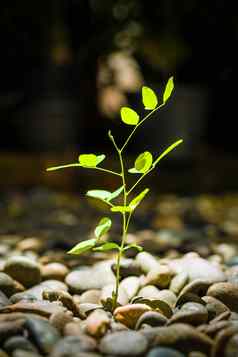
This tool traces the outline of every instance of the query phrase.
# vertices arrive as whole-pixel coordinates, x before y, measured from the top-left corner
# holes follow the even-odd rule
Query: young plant
[[[122,217],[122,234],[120,246],[113,242],[102,242],[100,238],[109,231],[112,225],[112,220],[108,217],[101,218],[95,229],[95,238],[81,242],[71,249],[68,253],[78,255],[90,250],[95,251],[104,251],[117,250],[116,269],[116,283],[112,298],[112,310],[117,306],[120,277],[120,263],[123,253],[130,248],[134,248],[141,252],[142,248],[136,244],[127,244],[127,234],[132,216],[138,206],[148,193],[149,187],[143,190],[131,199],[130,197],[143,179],[157,167],[161,160],[184,141],[179,139],[167,148],[154,159],[152,155],[148,150],[142,153],[135,159],[134,167],[129,169],[128,173],[132,175],[138,175],[134,183],[131,187],[127,187],[127,181],[125,159],[125,150],[138,128],[158,110],[164,106],[171,95],[174,88],[173,77],[170,77],[167,83],[163,94],[162,103],[158,104],[157,96],[151,88],[144,86],[142,89],[142,100],[144,107],[149,113],[141,119],[135,110],[128,107],[122,107],[120,113],[122,122],[126,124],[134,127],[122,146],[119,147],[110,130],[108,133],[109,138],[113,145],[117,154],[120,166],[119,173],[100,166],[106,156],[103,154],[99,155],[93,154],[83,154],[79,155],[78,161],[74,163],[48,168],[47,171],[52,171],[72,167],[80,167],[100,171],[120,177],[122,185],[113,192],[106,190],[98,189],[87,191],[86,196],[100,200],[107,204],[113,213],[119,213]],[[119,196],[123,196],[121,205],[116,205],[112,202]]]

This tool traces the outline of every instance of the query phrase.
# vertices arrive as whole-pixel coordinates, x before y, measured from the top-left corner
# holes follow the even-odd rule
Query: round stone
[[[16,349],[20,349],[26,351],[38,352],[37,351],[35,347],[26,337],[22,336],[14,336],[10,338],[4,343],[4,350],[10,354],[12,354]]]
[[[176,273],[187,272],[190,282],[197,279],[201,279],[212,283],[226,281],[226,276],[219,265],[208,261],[208,260],[201,258],[198,254],[192,253],[188,253],[182,258],[169,261],[169,265]]]
[[[115,320],[122,323],[126,326],[130,328],[135,328],[135,326],[139,317],[147,311],[150,311],[151,309],[148,305],[144,304],[138,304],[130,304],[116,308],[114,312],[114,316]]]
[[[138,253],[136,257],[136,261],[144,273],[148,273],[150,270],[154,270],[158,269],[160,265],[158,261],[152,254],[145,252],[140,252],[142,253]]]
[[[52,279],[63,281],[65,281],[64,280],[66,276],[69,272],[68,268],[64,265],[60,263],[54,262],[55,263],[50,263],[43,266],[42,266],[41,270],[42,274],[42,278],[45,280]]]
[[[82,352],[91,352],[95,351],[97,346],[96,342],[93,338],[86,335],[81,334],[80,336],[67,336],[60,340],[55,346],[51,354],[51,357],[77,357],[82,355]]]
[[[86,320],[86,330],[88,334],[96,338],[97,338],[101,337],[105,335],[110,326],[110,319],[108,315],[105,310],[99,309],[97,309],[92,312],[89,315]]]
[[[173,274],[172,270],[167,266],[165,265],[161,265],[161,264],[155,269],[153,269],[149,271],[145,279],[147,284],[158,286],[160,289],[164,289],[168,287],[172,278]]]
[[[19,283],[13,279],[12,278],[12,277],[7,274],[0,272],[0,291],[6,295],[8,297],[12,296],[14,294],[19,293],[24,291],[24,287]]]
[[[238,303],[237,305],[238,297],[238,285],[227,282],[228,283],[217,283],[212,285],[208,290],[207,295],[215,298],[219,300],[227,306],[231,311],[238,312]]]
[[[26,287],[30,287],[36,284],[38,284],[41,280],[41,272],[40,265],[34,261],[26,257],[22,256],[15,256],[8,259],[4,267],[4,272],[11,276],[12,278],[16,280],[22,284]]]
[[[42,354],[46,354],[50,353],[60,338],[60,335],[56,328],[50,324],[47,320],[45,320],[38,318],[34,318],[32,317],[27,319],[25,323],[25,327],[27,330],[29,334],[30,340],[32,340]]]
[[[177,295],[179,294],[182,289],[183,289],[186,284],[188,280],[188,276],[187,272],[182,272],[178,274],[171,280],[171,281],[169,289]]]
[[[205,324],[207,322],[208,318],[208,312],[206,308],[204,305],[194,302],[188,302],[183,305],[182,306],[180,310],[173,315],[169,322],[170,324],[173,323],[177,323],[181,322],[182,323],[186,323],[190,324],[194,326],[197,326],[201,324]]]
[[[69,273],[66,277],[65,281],[69,288],[71,292],[76,294],[92,289],[100,289],[107,285],[115,284],[115,276],[111,270],[110,265],[103,262],[105,264],[98,265],[92,268],[87,268],[80,270],[76,270]]]
[[[157,348],[153,348],[146,356],[147,357],[185,357],[185,355],[178,351],[170,348],[164,347],[155,347]]]
[[[154,327],[155,326],[162,326],[166,324],[168,320],[165,316],[160,313],[156,311],[148,311],[141,315],[137,322],[136,327],[137,331],[143,324],[146,324]]]
[[[101,291],[102,290],[96,289],[92,289],[87,291],[86,291],[79,296],[78,302],[81,303],[89,303],[98,304],[100,303]],[[76,300],[75,297],[74,295],[74,300]]]
[[[110,334],[109,334],[102,338],[100,344],[100,351],[105,354],[109,355],[124,356],[126,357],[131,356],[139,356],[146,352],[148,346],[148,342],[144,336],[138,332],[132,331],[120,331]]]

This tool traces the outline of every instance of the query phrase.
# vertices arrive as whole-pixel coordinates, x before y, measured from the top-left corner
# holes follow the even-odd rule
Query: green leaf
[[[79,157],[79,162],[82,167],[95,167],[105,159],[105,155],[101,155],[97,156],[94,154],[81,154]]]
[[[111,193],[110,198],[106,200],[110,201],[114,199],[120,195],[124,188],[123,186],[119,187],[118,189]]]
[[[97,163],[97,156],[94,154],[83,154],[79,155],[79,163],[84,167],[96,167]]]
[[[103,235],[107,233],[111,227],[112,223],[111,219],[107,217],[103,217],[98,224],[94,231],[96,237],[99,238]]]
[[[144,190],[138,195],[130,202],[129,207],[132,209],[130,210],[134,210],[140,203],[144,198],[149,191],[149,189],[147,188]]]
[[[125,251],[129,249],[134,248],[138,250],[139,252],[143,251],[143,247],[140,247],[142,246],[135,244],[137,243],[134,243],[130,244],[125,247],[124,248],[123,250]]]
[[[99,199],[104,200],[102,201],[110,199],[111,195],[111,192],[104,190],[89,190],[86,194],[86,196]]]
[[[122,107],[120,112],[122,121],[126,124],[131,125],[137,125],[139,121],[139,115],[133,109],[126,107]]]
[[[108,242],[98,247],[96,247],[92,250],[97,251],[107,251],[115,249],[120,250],[120,246],[117,244],[112,242]]]
[[[96,165],[97,165],[103,161],[106,157],[104,154],[100,154],[102,155],[98,155],[96,159]]]
[[[121,213],[130,212],[132,211],[131,207],[127,206],[115,206],[111,208],[111,211],[114,212],[119,212]]]
[[[150,88],[146,86],[143,86],[142,89],[142,99],[145,109],[152,110],[156,108],[158,104],[158,100],[156,95],[154,91]]]
[[[163,95],[163,103],[165,104],[166,102],[170,97],[174,88],[174,86],[173,77],[170,77],[166,85]]]
[[[161,159],[165,157],[170,152],[183,142],[183,140],[181,139],[177,141],[171,145],[165,150],[163,151],[161,155],[159,155],[159,157],[154,161],[153,166],[154,167],[159,163]]]
[[[152,164],[153,160],[153,158],[152,154],[148,151],[146,151],[138,156],[135,162],[135,169],[140,172],[143,173],[147,172],[150,168]]]
[[[119,196],[120,194],[123,190],[123,186],[122,186],[116,190],[113,192],[112,192],[105,190],[99,190],[101,189],[95,190],[89,190],[86,194],[86,196],[93,198],[99,199],[103,201],[109,202],[113,199]]]
[[[96,243],[96,239],[91,239],[81,242],[78,244],[67,253],[69,254],[78,255],[83,253],[87,251],[92,249],[95,245]]]
[[[134,167],[134,168],[129,169],[128,172],[133,173],[145,173],[149,170],[151,166],[153,161],[153,157],[151,153],[148,151],[146,151],[138,156],[135,162]]]
[[[137,170],[133,167],[134,168],[129,169],[128,172],[132,174],[140,174],[141,172]]]

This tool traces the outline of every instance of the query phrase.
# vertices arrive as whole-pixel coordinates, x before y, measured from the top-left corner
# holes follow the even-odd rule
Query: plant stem
[[[95,166],[96,167],[89,167],[83,166],[80,164],[76,163],[73,163],[69,164],[53,167],[48,168],[47,171],[54,171],[66,168],[75,167],[81,167],[89,169],[93,169],[104,172],[119,176],[121,177],[121,174],[104,168]]]
[[[121,259],[124,249],[124,247],[126,240],[128,226],[127,222],[129,223],[129,221],[127,221],[127,218],[126,212],[122,212],[122,237],[120,249],[117,256],[116,267],[116,284],[112,299],[112,306],[113,310],[115,309],[117,305],[119,288],[120,278],[120,263]],[[122,152],[117,145],[114,138],[109,131],[109,137],[113,144],[118,154],[119,159],[121,168],[121,174],[123,189],[123,206],[126,207],[127,205],[127,197],[126,184],[125,171],[123,159]]]
[[[140,126],[151,116],[165,104],[166,103],[162,103],[162,104],[158,106],[154,109],[148,114],[140,121],[139,122],[134,128],[131,133],[126,140],[122,147],[120,151],[122,152],[126,147],[134,134],[139,127]]]

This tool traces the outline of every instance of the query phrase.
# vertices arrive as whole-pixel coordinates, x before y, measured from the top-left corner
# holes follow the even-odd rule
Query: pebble
[[[155,347],[157,348],[153,348],[146,356],[147,357],[186,357],[185,355],[178,351],[170,348],[164,347]]]
[[[63,333],[64,336],[81,336],[85,331],[86,327],[84,321],[75,321],[74,319],[74,321],[67,323],[64,328]]]
[[[81,315],[85,318],[93,311],[99,308],[101,309],[102,307],[102,305],[89,303],[83,303],[79,305],[79,311]]]
[[[100,289],[107,285],[115,284],[115,277],[111,270],[110,265],[103,262],[99,264],[93,268],[89,268],[80,270],[76,270],[69,273],[66,277],[65,281],[69,288],[72,293],[78,294],[87,290],[94,289]]]
[[[206,306],[208,313],[208,319],[210,320],[229,310],[227,306],[217,299],[211,296],[203,296],[202,299],[206,304]]]
[[[42,294],[43,299],[48,300],[51,302],[56,301],[61,302],[63,306],[64,306],[74,314],[74,316],[78,317],[82,317],[81,313],[80,315],[80,310],[78,305],[77,305],[73,299],[73,298],[67,291],[61,290],[44,290]]]
[[[5,306],[9,304],[10,303],[9,300],[5,294],[0,290],[0,308]]]
[[[222,256],[223,260],[226,262],[230,260],[235,257],[237,252],[236,247],[230,244],[224,243],[222,243],[215,246],[214,247],[214,252]]]
[[[42,293],[43,295],[44,290],[58,290],[67,291],[68,289],[66,285],[62,282],[55,280],[47,280],[31,288],[24,291],[25,292],[15,294],[11,296],[10,300],[13,304],[14,303],[18,302],[24,299],[25,300],[32,300],[30,301],[38,300],[42,300],[43,298]]]
[[[109,334],[102,338],[100,342],[100,351],[106,355],[125,356],[125,357],[132,356],[138,356],[142,355],[147,351],[148,343],[146,339],[141,333],[133,331],[120,331],[113,333]]]
[[[4,272],[6,273],[26,287],[31,287],[36,284],[38,284],[41,280],[41,272],[40,265],[34,261],[26,257],[22,256],[13,256],[7,260],[5,265],[4,268]]]
[[[211,354],[212,354],[212,357],[218,357],[223,356],[227,357],[224,352],[225,352],[226,347],[227,343],[234,335],[238,335],[238,327],[237,325],[235,326],[231,326],[226,328],[222,330],[216,335],[214,343]]]
[[[33,313],[37,315],[38,315],[49,318],[53,313],[62,312],[67,311],[66,308],[61,305],[57,303],[53,303],[46,301],[39,301],[31,302],[22,300],[17,303],[6,306],[1,309],[1,313],[11,313],[16,312]]]
[[[64,280],[66,276],[69,272],[69,270],[66,266],[61,263],[54,262],[42,266],[41,271],[43,281],[44,280],[51,280],[49,279],[64,281]]]
[[[165,302],[166,303],[172,308],[174,307],[177,299],[176,295],[171,291],[167,289],[166,289],[159,291],[159,293],[157,299]]]
[[[172,347],[182,352],[187,353],[196,350],[204,352],[209,354],[212,346],[213,341],[208,337],[205,334],[201,333],[195,328],[190,325],[185,324],[181,323],[177,323],[166,327],[155,327],[155,332],[153,344],[161,346]]]
[[[114,313],[114,317],[116,321],[120,322],[129,328],[134,329],[136,325],[137,321],[141,315],[147,311],[150,311],[151,309],[148,305],[142,304],[127,304],[129,305],[122,306],[115,309]]]
[[[19,250],[21,252],[32,251],[36,253],[37,253],[41,252],[44,247],[43,241],[38,238],[30,237],[32,238],[28,238],[21,240],[18,244],[17,242],[16,249]]]
[[[167,324],[168,320],[164,315],[156,311],[147,311],[141,315],[137,321],[135,328],[137,330],[144,324],[146,324],[154,327],[155,326],[162,326]]]
[[[141,269],[144,273],[148,273],[150,270],[154,270],[158,269],[160,265],[158,261],[152,254],[145,252],[139,252],[136,257],[136,261],[139,265]]]
[[[139,278],[134,276],[131,276],[126,278],[121,281],[119,289],[120,288],[121,288],[125,291],[128,298],[128,301],[134,297],[137,293],[140,287],[140,280]]]
[[[169,288],[174,294],[178,295],[180,292],[184,287],[187,284],[189,277],[187,273],[188,272],[182,272],[173,277],[173,279],[171,281]]]
[[[232,336],[228,341],[225,347],[225,351],[224,352],[225,357],[233,357],[238,355],[238,332]]]
[[[122,279],[127,277],[130,276],[140,276],[142,273],[141,267],[140,266],[137,261],[136,261],[133,259],[127,259],[123,258],[122,260],[121,258],[120,274]],[[116,273],[116,263],[112,264],[112,270],[115,275]]]
[[[97,289],[92,289],[87,291],[86,291],[79,296],[78,302],[81,303],[86,303],[99,304],[100,302],[101,294],[101,290]],[[74,300],[75,302],[75,299]]]
[[[26,337],[22,336],[13,336],[5,341],[4,346],[4,350],[10,354],[11,354],[17,349],[19,349],[25,351],[37,352],[36,348]]]
[[[110,326],[110,319],[108,315],[105,311],[101,309],[97,309],[90,313],[86,320],[86,330],[88,334],[96,338],[99,338],[105,335],[108,330]]]
[[[145,283],[149,285],[154,285],[160,288],[160,289],[164,289],[168,287],[174,274],[173,273],[173,272],[168,266],[160,264],[157,268],[154,268],[149,271],[145,279]]]
[[[24,326],[28,332],[30,340],[32,340],[42,354],[46,354],[50,353],[60,338],[60,335],[56,328],[49,323],[48,321],[41,319],[30,317],[32,318],[27,318],[26,322],[25,322]]]
[[[111,285],[106,285],[102,290],[101,294],[100,301],[104,305],[109,298],[110,300],[115,289],[115,285],[113,284],[109,284]],[[125,305],[129,302],[129,298],[124,288],[122,288],[124,287],[119,285],[118,294],[118,303],[121,305]]]
[[[181,258],[169,261],[169,267],[177,273],[185,272],[189,275],[189,280],[192,281],[198,279],[204,280],[208,281],[212,283],[226,281],[226,275],[222,270],[219,265],[210,262],[202,258],[196,253],[188,253]]]
[[[57,312],[52,314],[49,319],[50,324],[56,328],[61,332],[63,331],[66,325],[72,321],[73,321],[73,315],[71,311],[67,311],[65,312]]]
[[[237,305],[238,297],[238,285],[232,284],[228,282],[224,283],[217,283],[212,285],[208,290],[207,295],[215,298],[219,300],[227,306],[231,311],[238,312],[238,303]]]
[[[19,349],[15,350],[12,354],[12,357],[42,357],[42,355],[41,355],[36,352],[27,351]]]
[[[144,298],[153,299],[159,299],[159,294],[160,290],[156,287],[153,285],[147,285],[139,290],[138,295],[139,296]]]
[[[8,297],[12,296],[14,294],[24,291],[24,286],[18,282],[13,279],[12,277],[5,273],[1,272],[0,273],[0,291],[6,295]]]
[[[19,319],[15,321],[12,321],[0,322],[0,347],[2,343],[7,339],[12,336],[18,335],[22,335],[23,331],[24,319]]]
[[[206,295],[206,293],[208,289],[211,284],[209,281],[203,280],[201,279],[197,279],[187,284],[182,290],[179,295],[179,297],[186,294],[194,294],[201,297],[202,296]]]
[[[205,305],[205,303],[202,299],[202,298],[197,295],[193,293],[187,292],[189,293],[181,294],[180,294],[176,302],[175,306],[176,308],[179,307],[188,302],[194,302],[199,303],[203,305]]]
[[[203,305],[198,303],[192,302],[188,302],[183,305],[179,311],[175,313],[169,321],[169,324],[176,323],[186,323],[190,324],[194,326],[197,326],[201,324],[205,324],[207,322],[208,318],[208,312],[205,306]]]
[[[55,346],[51,354],[51,357],[78,357],[82,355],[81,353],[84,352],[91,352],[95,351],[97,347],[97,343],[96,342],[92,337],[84,335],[80,335],[82,336],[67,336],[61,339]]]

